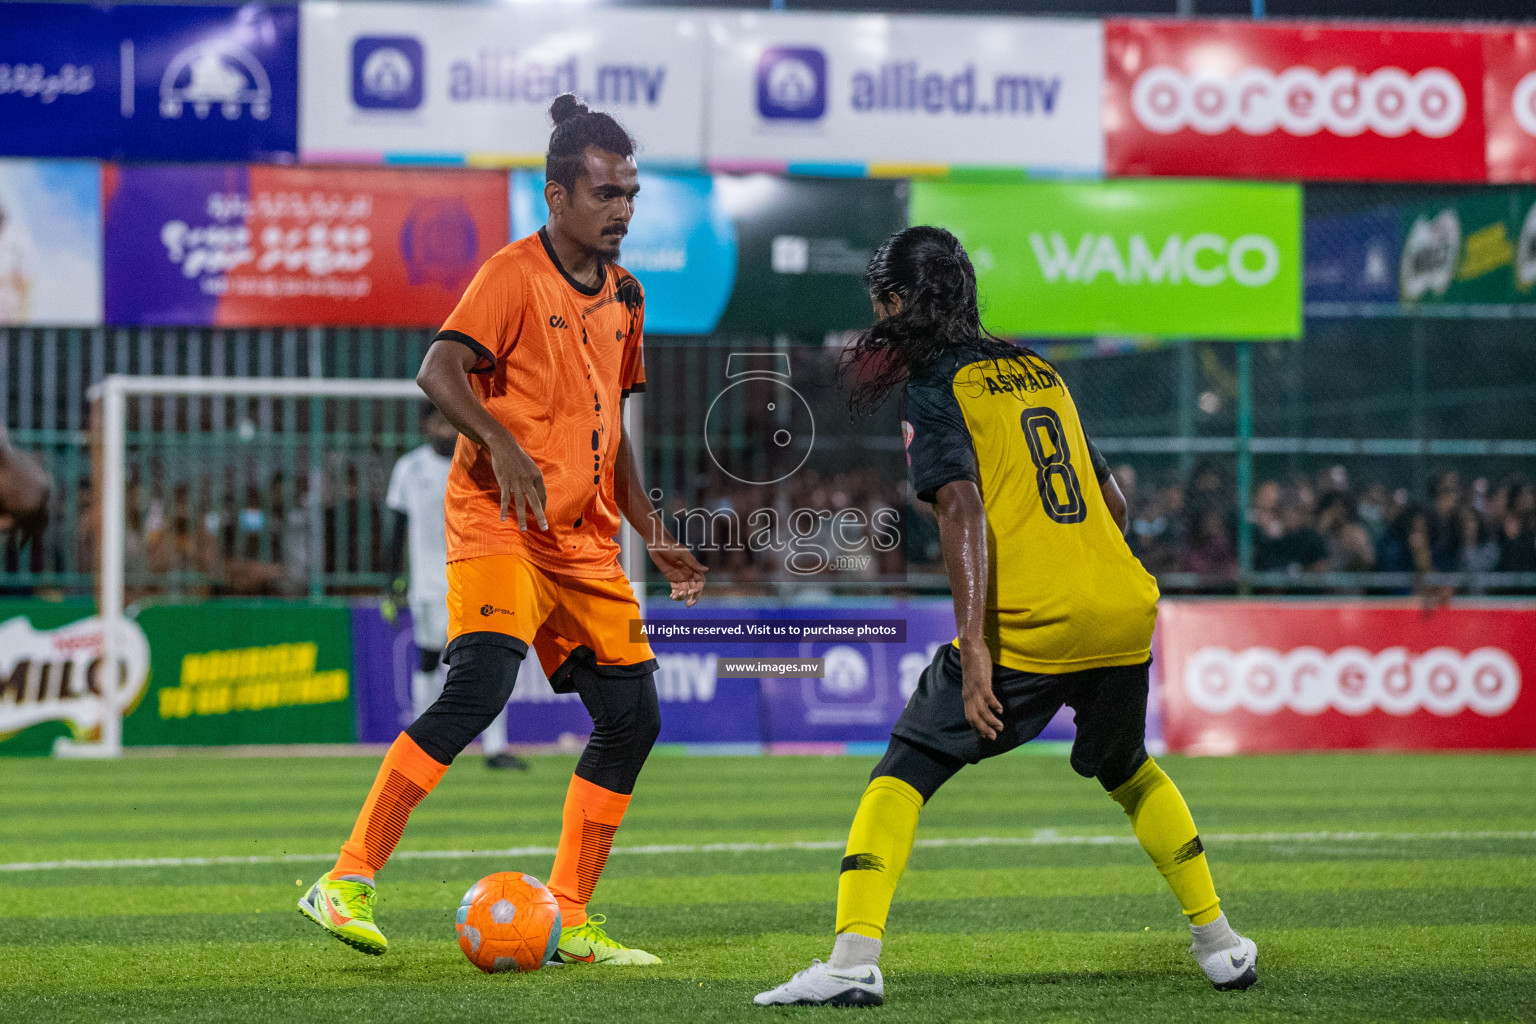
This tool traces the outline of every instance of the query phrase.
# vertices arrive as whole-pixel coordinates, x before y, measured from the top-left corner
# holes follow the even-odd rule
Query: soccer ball
[[[465,895],[456,913],[456,927],[460,947],[471,963],[486,973],[513,971],[526,972],[537,970],[554,954],[561,932],[561,916],[556,900],[543,883],[533,876],[519,872],[498,872],[481,879]]]

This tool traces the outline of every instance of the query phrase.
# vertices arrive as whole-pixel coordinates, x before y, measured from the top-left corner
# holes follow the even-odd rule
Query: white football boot
[[[758,994],[753,1001],[759,1006],[788,1005],[878,1006],[883,1004],[883,978],[878,966],[868,964],[850,969],[838,969],[814,959],[810,967],[795,974],[791,979],[774,989]]]
[[[1221,991],[1244,990],[1256,982],[1257,946],[1252,940],[1238,935],[1239,945],[1200,957],[1194,944],[1189,951],[1196,956],[1197,961],[1214,988]]]

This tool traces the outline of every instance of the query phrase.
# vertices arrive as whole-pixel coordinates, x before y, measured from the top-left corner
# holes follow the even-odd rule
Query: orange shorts
[[[627,578],[621,575],[605,579],[588,579],[552,573],[515,554],[496,554],[449,562],[448,631],[449,648],[459,636],[480,632],[493,632],[516,639],[535,649],[546,675],[551,677],[579,646],[592,650],[597,665],[626,666],[641,664],[655,658],[649,643],[630,641],[630,621],[641,618],[639,607]]]

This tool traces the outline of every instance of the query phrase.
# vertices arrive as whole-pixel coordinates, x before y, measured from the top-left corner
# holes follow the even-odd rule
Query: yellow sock
[[[911,785],[893,777],[884,776],[874,779],[864,792],[852,825],[839,880],[836,925],[837,933],[851,932],[876,939],[882,938],[892,898],[911,851],[923,799]]]
[[[1176,786],[1150,756],[1133,777],[1108,794],[1120,804],[1131,819],[1138,840],[1179,900],[1185,914],[1195,926],[1214,922],[1220,914],[1219,903],[1202,845],[1187,805]]]

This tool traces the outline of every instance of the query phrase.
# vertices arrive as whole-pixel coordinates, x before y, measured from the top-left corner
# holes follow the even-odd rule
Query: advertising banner
[[[1531,686],[1536,665],[1536,607],[1450,607],[1427,612],[1414,603],[1163,602],[1160,612],[1164,729],[1170,750],[1203,754],[1330,749],[1536,749],[1536,695]]]
[[[1536,301],[1536,190],[1504,188],[1451,193],[1405,208],[1402,217],[1406,232],[1402,247],[1400,282],[1401,301],[1405,304],[1510,304]]]
[[[961,238],[974,262],[987,327],[1004,336],[1090,336],[1103,334],[1224,339],[1294,339],[1301,330],[1301,190],[1298,186],[1237,183],[1144,181],[1140,182],[983,184],[915,182],[911,185],[911,223],[944,226]]]
[[[102,694],[112,687],[118,704],[131,710],[142,701],[150,678],[150,648],[144,631],[134,621],[123,622],[117,636],[118,672],[107,671],[103,659],[103,628],[91,602],[50,603],[30,602],[0,602],[0,755],[47,754],[58,737],[83,741],[99,739]]]
[[[0,155],[82,157],[137,160],[209,160],[292,161],[297,149],[298,99],[298,8],[294,6],[132,5],[102,8],[82,4],[18,3],[0,8]]]
[[[1536,28],[1516,31],[1490,31],[1483,33],[1486,89],[1485,95],[1487,130],[1487,163],[1489,180],[1500,182],[1536,181]]]
[[[281,324],[332,325],[440,326],[481,263],[508,241],[507,182],[504,173],[458,169],[431,171],[212,166],[108,167],[104,174],[105,240],[105,316],[110,324],[247,326]]]
[[[653,615],[670,621],[697,622],[715,620],[758,625],[793,622],[900,620],[906,625],[900,642],[653,642],[658,661],[657,680],[663,743],[729,745],[786,752],[836,750],[849,743],[882,744],[936,651],[954,637],[953,607],[949,601],[923,601],[863,607],[807,608],[649,606]],[[417,661],[407,618],[387,626],[373,606],[353,610],[359,742],[388,743],[411,721],[410,676]],[[509,741],[522,744],[580,744],[590,732],[592,720],[576,694],[555,694],[534,657],[528,658],[521,669],[506,717]],[[735,678],[725,675],[721,661],[730,658],[820,658],[825,668],[821,678]],[[1042,740],[1070,740],[1074,734],[1071,711],[1063,710],[1041,735]],[[1155,701],[1149,710],[1149,738],[1155,745],[1161,736]]]
[[[861,328],[872,322],[872,310],[862,277],[877,245],[906,224],[906,184],[890,181],[850,179],[789,179],[763,174],[715,177],[715,187],[724,211],[736,225],[738,256],[733,293],[718,326],[719,332],[768,336],[785,333],[815,336]]]
[[[712,59],[708,153],[712,165],[735,168],[815,170],[828,164],[896,175],[907,169],[983,165],[1075,174],[1098,174],[1104,163],[1100,118],[1103,47],[1102,25],[1098,22],[1033,19],[749,14],[722,15],[716,22]]]
[[[705,21],[692,14],[605,9],[599,18],[582,6],[517,4],[485,6],[354,2],[311,2],[303,4],[302,151],[307,162],[466,161],[477,164],[542,164],[551,130],[547,109],[556,95],[572,91],[594,107],[614,114],[636,138],[646,161],[698,164],[702,157]]]
[[[147,637],[154,670],[150,687],[134,711],[124,719],[124,745],[207,745],[353,742],[354,716],[351,693],[352,645],[349,609],[293,603],[219,604],[149,607],[138,616],[137,625]]]
[[[720,679],[716,652],[658,650],[657,690],[662,710],[661,743],[753,744],[760,741],[757,679]],[[357,741],[388,744],[414,717],[411,698],[411,674],[418,663],[408,612],[403,611],[393,625],[385,623],[374,605],[353,609],[357,694]],[[555,694],[534,655],[523,661],[510,701],[506,727],[510,743],[545,744],[582,741],[591,731],[591,719],[577,694]]]
[[[1305,299],[1307,303],[1394,304],[1399,301],[1399,263],[1403,240],[1401,213],[1396,207],[1382,207],[1331,217],[1307,218],[1305,226]]]
[[[641,189],[618,262],[641,281],[645,294],[645,330],[648,335],[668,334],[689,335],[709,334],[714,330],[731,295],[737,272],[737,236],[712,176],[694,173],[657,173],[641,171]],[[542,171],[514,171],[511,176],[512,237],[520,238],[536,232],[546,221],[548,212],[543,193],[545,179]]]
[[[95,163],[80,161],[42,161],[0,160],[0,326],[36,324],[54,326],[93,326],[102,323],[102,283],[100,169]]]
[[[1111,20],[1106,25],[1105,133],[1107,171],[1114,175],[1180,175],[1308,179],[1481,181],[1486,173],[1483,103],[1483,41],[1480,33],[1402,28],[1346,28],[1322,25],[1210,21],[1195,22]]]

